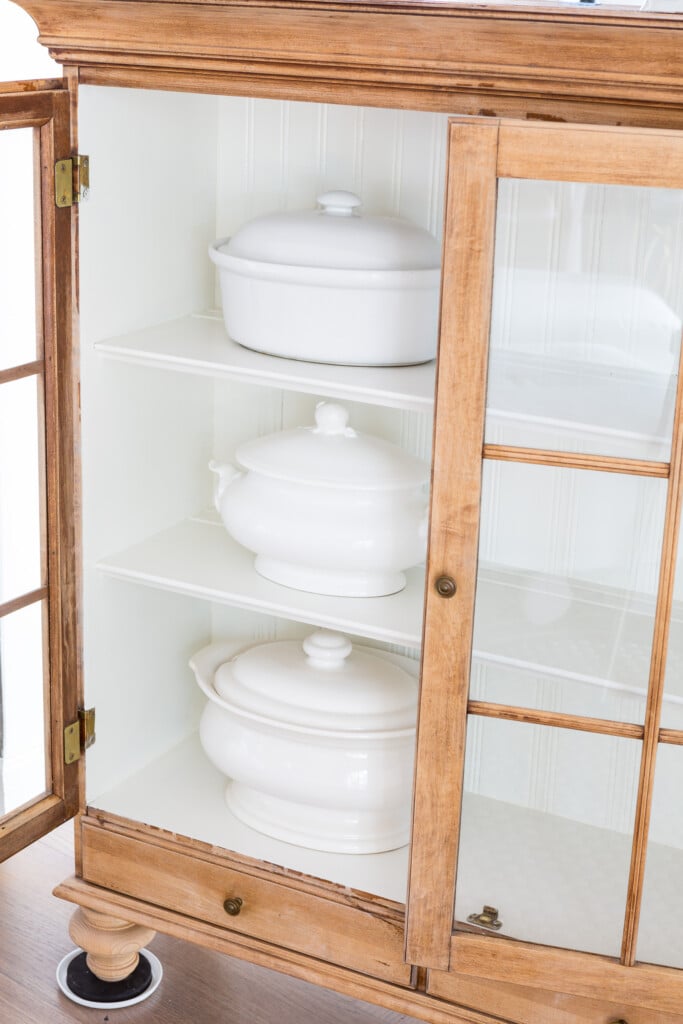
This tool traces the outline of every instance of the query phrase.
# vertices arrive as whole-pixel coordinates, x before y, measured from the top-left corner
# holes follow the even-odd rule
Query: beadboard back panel
[[[81,213],[85,546],[88,679],[105,679],[107,693],[150,694],[149,707],[165,708],[155,747],[170,746],[196,727],[197,710],[186,655],[213,636],[244,635],[247,641],[302,634],[307,627],[273,617],[140,590],[132,603],[128,585],[98,579],[96,561],[184,516],[203,512],[211,503],[210,459],[231,460],[240,442],[279,429],[311,423],[317,396],[108,363],[92,351],[96,341],[203,309],[219,301],[207,248],[215,238],[229,236],[253,216],[281,209],[313,208],[318,194],[335,187],[357,191],[369,213],[405,216],[438,236],[442,235],[446,115],[281,101],[85,88],[81,90],[81,141],[93,164],[93,192]],[[682,215],[679,196],[642,190],[634,219],[628,190],[507,181],[501,188],[492,345],[508,355],[534,358],[547,354],[557,331],[564,337],[563,359],[604,368],[608,349],[597,315],[583,317],[581,333],[573,333],[555,283],[558,272],[583,275],[590,296],[615,272],[649,290],[672,312],[651,353],[655,372],[671,372],[678,356],[672,326],[681,315]],[[508,572],[609,586],[609,600],[621,589],[652,599],[657,582],[659,481],[629,481],[629,513],[605,484],[600,523],[579,526],[588,500],[595,497],[596,478],[555,474],[541,502],[522,471],[500,464],[490,466],[480,552],[482,564]],[[547,783],[562,761],[563,735],[522,742],[515,759],[516,799],[526,808],[570,817],[581,813]],[[381,435],[428,460],[433,430],[430,415],[349,402],[352,424],[360,430]],[[588,767],[606,781],[589,812],[591,824],[628,830],[636,759],[620,774],[610,769],[610,755]],[[143,757],[133,729],[130,760],[120,759],[121,723],[106,725],[113,697],[97,696],[105,710],[90,773],[95,790],[125,774]],[[542,665],[506,667],[510,699],[523,704],[532,691],[548,709],[563,710],[569,689],[590,684],[543,671]],[[486,797],[514,799],[496,785],[488,765],[495,722],[477,721],[472,732],[467,788]],[[592,703],[610,702],[614,717],[637,720],[643,698],[617,678],[607,694],[593,686]],[[500,691],[500,671],[483,650],[475,661],[474,679],[480,699]],[[121,153],[137,152],[147,178],[136,194],[125,193],[117,167]],[[571,425],[543,423],[543,443],[567,447]],[[522,402],[515,426],[522,444],[538,444],[539,424],[525,422]],[[630,372],[639,372],[636,335],[616,339]],[[142,626],[146,618],[166,621],[166,659],[160,672],[157,633]],[[504,440],[511,415],[490,421],[491,441]],[[524,509],[524,533],[510,525],[512,507]],[[121,636],[136,637],[132,645],[120,645]]]

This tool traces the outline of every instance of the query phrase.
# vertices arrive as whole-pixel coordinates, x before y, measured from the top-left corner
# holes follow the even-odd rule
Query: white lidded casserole
[[[341,634],[320,630],[301,641],[276,641],[235,650],[236,643],[215,643],[197,653],[190,662],[198,683],[208,699],[200,723],[200,742],[209,759],[229,779],[225,798],[232,813],[245,824],[276,839],[328,852],[363,854],[398,848],[408,843],[417,698],[417,681],[413,663],[404,658],[357,646]]]
[[[430,361],[436,354],[440,268],[440,246],[429,232],[401,218],[360,214],[361,199],[340,189],[319,196],[319,210],[277,212],[249,221],[229,239],[219,239],[210,248],[210,257],[218,267],[225,324],[229,336],[243,346],[277,356],[327,363],[362,365],[403,365]]]

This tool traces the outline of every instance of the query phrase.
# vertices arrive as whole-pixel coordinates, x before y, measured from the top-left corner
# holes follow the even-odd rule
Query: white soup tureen
[[[230,810],[242,822],[267,835],[294,844],[330,852],[365,854],[397,848],[408,843],[417,697],[416,667],[409,659],[355,646],[344,635],[318,630],[302,641],[278,641],[244,648],[235,656],[235,643],[214,644],[195,654],[190,664],[208,701],[200,722],[200,742],[209,759],[229,780],[225,795]]]
[[[217,475],[215,502],[227,531],[242,545],[256,554],[255,569],[264,577],[290,587],[319,594],[343,596],[381,596],[401,591],[407,582],[403,570],[423,561],[426,549],[428,464],[387,441],[355,431],[348,424],[348,411],[338,404],[323,402],[316,407],[315,425],[277,432],[240,445],[235,455],[239,467],[211,462],[210,467]]]

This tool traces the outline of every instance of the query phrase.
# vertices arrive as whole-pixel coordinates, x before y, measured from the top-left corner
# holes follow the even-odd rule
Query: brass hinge
[[[95,708],[79,709],[77,720],[65,727],[64,734],[64,762],[68,765],[80,759],[82,753],[95,743]]]
[[[58,208],[70,207],[82,201],[87,197],[89,190],[89,156],[78,155],[72,158],[63,159],[56,162],[55,167],[55,201]]]

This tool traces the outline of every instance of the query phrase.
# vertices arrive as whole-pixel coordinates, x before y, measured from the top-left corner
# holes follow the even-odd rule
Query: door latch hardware
[[[494,930],[499,930],[502,926],[503,922],[498,919],[498,909],[490,906],[485,905],[481,914],[472,914],[467,917],[468,922],[482,927]]]
[[[77,761],[81,758],[81,753],[93,745],[95,741],[95,708],[79,709],[78,719],[65,727],[64,732],[64,762],[68,765]]]
[[[88,195],[90,183],[89,174],[89,156],[78,156],[60,160],[55,163],[55,203],[58,208],[64,208],[73,206],[73,204],[82,202]]]

